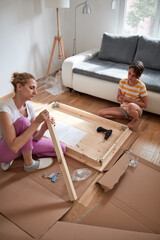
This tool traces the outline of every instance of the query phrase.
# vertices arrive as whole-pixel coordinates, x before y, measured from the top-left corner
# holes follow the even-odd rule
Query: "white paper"
[[[72,147],[73,147],[77,144],[78,144],[81,139],[86,135],[86,132],[80,130],[63,123],[58,123],[55,128],[56,134],[56,135],[59,140],[60,141]],[[50,135],[49,130],[47,130],[45,134],[46,137],[51,138]]]

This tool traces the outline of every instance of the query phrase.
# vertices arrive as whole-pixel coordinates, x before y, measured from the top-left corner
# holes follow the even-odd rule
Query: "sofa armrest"
[[[72,88],[73,76],[73,72],[72,70],[75,65],[76,64],[80,62],[82,62],[90,59],[96,55],[99,51],[99,49],[93,49],[89,50],[85,52],[83,52],[74,56],[68,57],[70,58],[65,59],[62,65],[62,79],[64,86],[71,88]]]

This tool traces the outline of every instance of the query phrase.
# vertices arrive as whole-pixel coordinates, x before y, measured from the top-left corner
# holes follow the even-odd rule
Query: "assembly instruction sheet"
[[[59,140],[60,141],[72,147],[73,147],[77,144],[79,143],[79,142],[87,133],[76,128],[75,128],[63,123],[58,123],[55,127],[56,135]],[[50,135],[49,130],[47,130],[45,134],[46,137],[51,138]]]

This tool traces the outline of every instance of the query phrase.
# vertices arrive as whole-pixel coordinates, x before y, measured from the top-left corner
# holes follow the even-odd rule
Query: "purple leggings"
[[[5,139],[3,138],[0,142],[0,162],[9,162],[13,160],[19,156],[23,154],[22,153],[27,151],[32,150],[32,153],[36,155],[38,157],[51,157],[56,156],[56,153],[53,145],[52,140],[44,137],[41,138],[38,142],[33,140],[32,136],[26,143],[17,153],[13,153],[8,146]],[[13,124],[15,128],[16,134],[16,136],[18,136],[22,134],[31,124],[29,120],[26,118],[22,116],[23,117],[18,118]],[[66,148],[64,144],[63,143],[59,143],[61,144],[62,151],[65,152]]]

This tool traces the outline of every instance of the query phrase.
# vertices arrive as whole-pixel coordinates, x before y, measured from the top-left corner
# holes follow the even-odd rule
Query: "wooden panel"
[[[76,128],[87,133],[75,147],[67,146],[67,150],[66,154],[100,171],[103,171],[104,167],[106,167],[109,162],[132,132],[124,125],[98,116],[63,104],[57,102],[49,105],[47,109],[49,110],[51,115],[55,118],[56,123],[61,122]],[[106,129],[112,129],[112,134],[108,139],[104,141],[104,133],[98,133],[97,128],[101,126]]]

